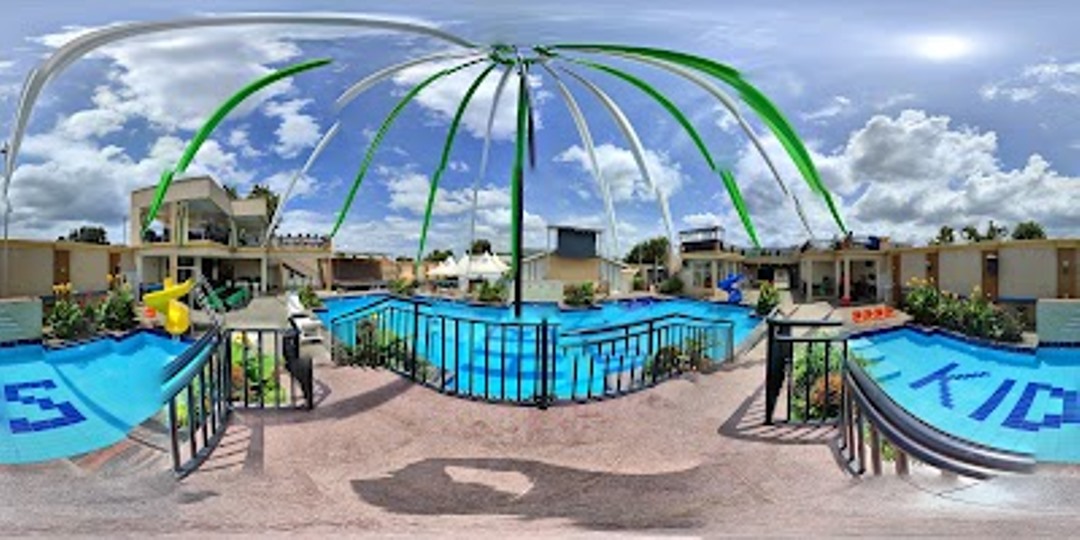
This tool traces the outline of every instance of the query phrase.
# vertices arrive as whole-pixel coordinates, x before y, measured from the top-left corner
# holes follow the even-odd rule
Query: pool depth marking
[[[13,434],[22,434],[55,429],[83,422],[87,419],[68,401],[55,402],[50,398],[44,398],[26,394],[25,390],[39,389],[44,390],[55,390],[58,386],[51,380],[46,379],[36,381],[24,382],[5,385],[4,390],[6,401],[25,405],[36,405],[43,411],[55,410],[60,416],[34,421],[26,417],[12,417],[9,421],[9,426]]]
[[[966,380],[985,377],[989,376],[989,372],[984,371],[951,375],[950,372],[960,365],[954,362],[949,364],[938,370],[910,384],[911,389],[918,389],[935,381],[939,382],[939,399],[942,405],[947,408],[953,408],[952,395],[949,386],[949,381],[954,380]]]

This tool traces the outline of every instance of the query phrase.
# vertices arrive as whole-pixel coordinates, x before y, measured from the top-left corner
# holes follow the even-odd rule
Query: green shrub
[[[126,285],[111,290],[101,306],[100,323],[106,329],[114,331],[126,331],[135,327],[137,322],[134,297],[130,287]]]
[[[640,275],[635,275],[632,280],[632,289],[635,291],[643,291],[646,289],[646,285],[644,277]]]
[[[970,296],[964,299],[952,293],[939,291],[932,282],[925,280],[912,280],[911,287],[905,295],[903,304],[904,308],[916,323],[928,326],[936,326],[974,337],[1009,342],[1018,342],[1022,340],[1023,325],[1020,320],[991,303],[978,287],[974,288]]]
[[[822,420],[834,417],[838,414],[839,401],[838,397],[841,381],[838,377],[841,371],[843,362],[843,352],[841,347],[835,345],[829,348],[828,358],[824,343],[804,346],[797,346],[794,352],[792,377],[791,378],[792,389],[790,409],[793,420]],[[859,358],[855,357],[856,362],[864,364]]]
[[[661,284],[659,288],[659,293],[670,295],[678,295],[682,293],[684,289],[684,284],[680,277],[676,275],[673,275],[663,282]]]
[[[53,336],[62,339],[74,339],[85,335],[92,331],[94,314],[92,306],[88,305],[91,319],[87,320],[87,309],[67,298],[59,298],[55,303],[46,318],[46,323],[51,327]]]
[[[595,290],[592,282],[587,282],[579,285],[569,284],[564,289],[564,304],[571,306],[588,306],[593,304],[595,299]]]
[[[309,309],[322,307],[323,303],[320,297],[315,292],[311,285],[306,285],[298,291],[298,296],[300,301],[304,308]]]
[[[485,303],[504,303],[508,297],[508,287],[506,282],[500,279],[494,282],[482,281],[477,291],[477,301]]]
[[[780,304],[780,297],[778,289],[770,282],[764,282],[759,289],[759,295],[755,310],[758,315],[765,316],[772,312]]]

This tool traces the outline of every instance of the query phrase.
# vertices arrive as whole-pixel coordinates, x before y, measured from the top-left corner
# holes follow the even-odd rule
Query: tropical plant
[[[92,326],[92,322],[88,322],[85,308],[69,298],[63,297],[57,299],[46,317],[46,324],[51,327],[52,334],[56,337],[64,340],[80,337],[88,333]]]
[[[570,284],[564,287],[564,304],[571,306],[588,306],[593,304],[595,299],[595,289],[593,283],[589,282],[579,284]]]
[[[1041,225],[1035,221],[1027,221],[1017,224],[1012,233],[1012,238],[1016,240],[1045,239],[1047,236]]]
[[[955,232],[953,228],[944,224],[940,228],[936,237],[931,242],[932,244],[943,245],[953,244],[955,241]]]
[[[500,279],[494,282],[482,281],[477,291],[477,300],[486,303],[503,303],[507,300],[508,294],[508,286],[506,282]]]
[[[492,248],[490,241],[483,239],[478,239],[473,241],[470,247],[469,253],[473,255],[480,255],[491,252]]]
[[[304,308],[310,309],[315,308],[322,307],[323,305],[322,299],[318,296],[311,285],[306,285],[298,291],[299,299]]]
[[[761,316],[769,315],[780,303],[780,298],[779,291],[773,283],[768,281],[763,283],[759,289],[759,296],[755,308],[756,313]]]
[[[440,250],[436,249],[431,252],[425,257],[424,256],[424,261],[429,262],[434,262],[436,263],[445,261],[453,255],[453,252],[450,250]]]
[[[126,331],[135,327],[137,323],[134,296],[130,286],[124,285],[110,291],[101,306],[100,324],[106,329],[114,331]]]
[[[100,226],[83,226],[73,230],[68,234],[67,241],[105,245],[109,243],[107,239],[107,232],[105,228]]]
[[[823,344],[808,343],[805,347],[796,349],[792,363],[792,373],[791,382],[792,388],[790,410],[794,420],[824,420],[838,415],[840,402],[839,395],[842,382],[840,375],[843,363],[843,350],[839,347],[827,347]]]
[[[904,308],[917,324],[935,326],[972,336],[999,341],[1017,342],[1022,340],[1023,326],[1017,318],[991,303],[979,287],[975,287],[969,297],[963,298],[951,292],[938,290],[931,281],[915,279],[909,283],[910,287],[904,298]]]
[[[624,257],[624,261],[628,263],[640,263],[662,264],[666,259],[668,251],[670,246],[668,238],[662,236],[658,236],[653,238],[642,241],[632,247],[628,254]]]
[[[646,285],[644,277],[639,274],[634,274],[632,281],[632,287],[634,291],[643,291],[646,289]]]
[[[659,290],[662,294],[673,295],[680,295],[684,290],[684,284],[681,278],[677,275],[673,275],[660,284]]]

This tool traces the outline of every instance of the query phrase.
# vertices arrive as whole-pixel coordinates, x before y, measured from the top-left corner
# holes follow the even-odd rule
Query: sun
[[[965,38],[953,35],[928,35],[915,38],[914,43],[916,53],[925,58],[935,61],[946,61],[956,59],[968,55],[973,49],[972,42]]]

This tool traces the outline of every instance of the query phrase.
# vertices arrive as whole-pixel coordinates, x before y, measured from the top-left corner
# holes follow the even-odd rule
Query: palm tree
[[[961,235],[962,237],[969,242],[979,242],[983,240],[983,236],[974,225],[968,225],[962,228]]]
[[[955,241],[955,232],[953,228],[944,224],[939,230],[938,235],[930,243],[940,245],[953,244]]]
[[[252,188],[247,197],[249,199],[253,199],[261,197],[266,200],[268,215],[274,215],[280,200],[280,196],[275,192],[270,189],[268,185],[255,184]]]
[[[1005,237],[1008,233],[1007,227],[996,225],[993,220],[990,220],[987,227],[987,231],[983,236],[983,240],[991,241],[1000,239]]]
[[[1026,221],[1018,224],[1016,226],[1012,233],[1012,238],[1016,240],[1039,239],[1044,239],[1047,237],[1045,232],[1041,225],[1035,221]]]

